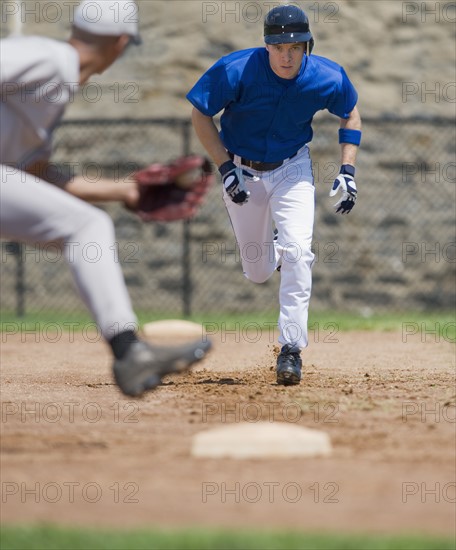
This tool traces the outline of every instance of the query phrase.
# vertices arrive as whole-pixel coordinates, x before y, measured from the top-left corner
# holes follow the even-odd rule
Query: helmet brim
[[[272,44],[295,43],[308,42],[312,39],[312,35],[310,32],[304,33],[287,33],[273,34],[264,36],[264,40],[266,44]]]

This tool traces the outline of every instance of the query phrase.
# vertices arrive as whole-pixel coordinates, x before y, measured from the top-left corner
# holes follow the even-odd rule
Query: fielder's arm
[[[97,179],[96,181],[87,180],[82,176],[72,174],[61,169],[47,160],[42,160],[36,162],[26,170],[28,173],[63,189],[72,195],[80,199],[90,203],[103,202],[122,202],[127,206],[131,208],[135,207],[139,198],[139,193],[137,185],[135,181],[131,176],[120,181],[104,178]]]
[[[192,115],[192,122],[196,133],[201,143],[209,155],[218,167],[226,162],[231,160],[221,140],[216,126],[212,117],[205,115],[195,108],[193,108]]]
[[[356,159],[358,148],[358,146],[353,144],[347,143],[341,143],[341,165],[349,164],[355,166]],[[349,119],[340,119],[340,127],[342,128],[356,130],[361,130],[362,125],[361,122],[361,118],[358,110],[356,105],[350,114]]]

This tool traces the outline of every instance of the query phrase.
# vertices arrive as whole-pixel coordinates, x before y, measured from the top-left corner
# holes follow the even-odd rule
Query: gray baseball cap
[[[74,18],[73,25],[78,28],[91,34],[106,36],[119,36],[123,34],[131,35],[131,43],[139,45],[142,41],[138,29],[139,20],[138,7],[134,0],[82,0],[74,13]]]

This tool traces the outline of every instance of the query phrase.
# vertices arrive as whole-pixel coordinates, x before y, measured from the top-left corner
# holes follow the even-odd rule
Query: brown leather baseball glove
[[[201,205],[210,187],[216,179],[211,167],[210,163],[206,158],[196,155],[185,156],[166,164],[154,163],[132,175],[139,185],[140,195],[138,206],[133,210],[144,222],[153,221],[166,222],[180,220],[187,220],[194,216]]]

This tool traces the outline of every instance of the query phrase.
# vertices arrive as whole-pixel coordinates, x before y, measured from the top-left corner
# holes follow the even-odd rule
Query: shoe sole
[[[296,374],[296,373],[288,371],[283,371],[285,372],[278,373],[277,376],[277,384],[280,385],[299,385],[301,380],[301,377]]]
[[[187,370],[194,364],[200,361],[204,358],[211,347],[211,342],[208,341],[203,344],[184,346],[179,350],[168,350],[173,354],[179,353],[178,356],[168,360],[161,358],[162,365],[159,372],[156,372],[157,366],[152,366],[149,368],[143,368],[137,373],[131,376],[126,381],[124,373],[118,373],[116,368],[114,368],[114,376],[119,387],[125,395],[133,397],[140,397],[147,391],[152,390],[161,384],[163,377],[169,374],[176,374],[181,373]]]
[[[133,397],[139,397],[147,391],[154,389],[161,384],[162,378],[156,375],[148,376],[144,381],[137,381],[132,387],[128,388],[127,387],[121,388],[124,394]]]

